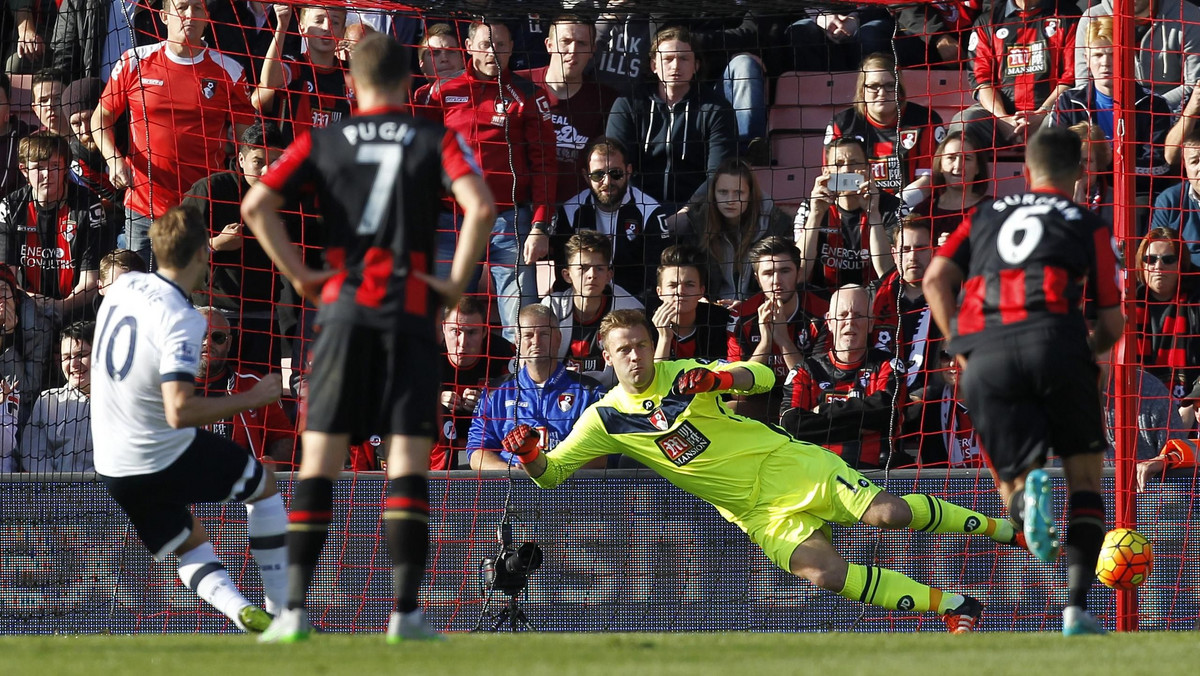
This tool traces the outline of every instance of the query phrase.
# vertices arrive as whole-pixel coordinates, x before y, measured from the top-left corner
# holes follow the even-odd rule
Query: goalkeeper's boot
[[[1089,613],[1076,606],[1069,606],[1063,610],[1063,627],[1062,631],[1064,636],[1087,635],[1103,635],[1107,632],[1097,619]]]
[[[979,622],[983,611],[982,603],[972,597],[964,595],[964,601],[957,607],[945,614],[943,618],[949,632],[953,634],[972,633]]]
[[[272,622],[271,616],[258,606],[252,605],[247,605],[238,611],[235,623],[244,631],[248,633],[261,633],[265,631]]]
[[[417,609],[408,613],[392,612],[390,616],[385,640],[389,644],[396,644],[408,641],[440,641],[445,640],[444,636],[433,629],[427,622],[421,609]]]
[[[288,644],[307,640],[314,631],[309,621],[305,609],[285,609],[271,622],[269,627],[262,634],[259,638],[259,643],[279,643]]]
[[[1053,562],[1058,556],[1060,547],[1057,530],[1054,523],[1053,504],[1053,489],[1049,475],[1043,469],[1035,469],[1027,475],[1024,490],[1024,535],[1029,551],[1042,562]]]

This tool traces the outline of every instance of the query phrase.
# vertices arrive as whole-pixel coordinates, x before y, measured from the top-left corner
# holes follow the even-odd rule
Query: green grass
[[[0,637],[0,674],[76,674],[136,676],[300,676],[334,674],[468,674],[474,676],[562,674],[677,674],[691,676],[698,674],[805,674],[827,676],[834,674],[872,674],[880,676],[960,674],[980,675],[1005,674],[1037,675],[1112,674],[1118,676],[1175,673],[1196,662],[1195,633],[1132,633],[1067,639],[1057,634],[981,633],[964,637],[941,634],[760,634],[738,633],[690,634],[519,634],[455,635],[442,644],[385,645],[381,635],[321,635],[295,646],[260,646],[249,636],[193,636],[189,635]]]

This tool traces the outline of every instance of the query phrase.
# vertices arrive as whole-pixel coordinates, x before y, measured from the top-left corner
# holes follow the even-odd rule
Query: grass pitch
[[[453,635],[442,644],[385,645],[381,635],[316,635],[308,642],[292,646],[261,646],[250,636],[183,635],[0,637],[0,672],[6,675],[46,674],[214,676],[421,674],[468,674],[472,676],[592,674],[768,674],[869,674],[873,676],[932,675],[944,673],[995,674],[1059,674],[1118,673],[1122,676],[1169,673],[1196,661],[1196,634],[1156,632],[1065,638],[1057,634],[978,633],[973,635],[836,633],[832,634],[763,634],[741,633],[683,634],[485,634]]]

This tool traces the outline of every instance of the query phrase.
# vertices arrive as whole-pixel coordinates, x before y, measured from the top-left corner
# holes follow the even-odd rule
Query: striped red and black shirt
[[[980,16],[970,37],[968,49],[973,55],[972,78],[976,87],[990,85],[1003,96],[1008,113],[1038,109],[1058,85],[1074,86],[1075,33],[1080,11],[1074,0],[1040,0],[1024,10],[1018,9],[1012,0],[996,0],[991,11]]]
[[[978,206],[971,218],[954,232],[936,255],[951,259],[965,274],[961,303],[950,348],[955,353],[966,353],[985,341],[1014,331],[1061,327],[1087,335],[1083,309],[1085,287],[1097,310],[1119,305],[1118,271],[1109,226],[1099,217],[1056,192],[1033,192],[1004,197]]]

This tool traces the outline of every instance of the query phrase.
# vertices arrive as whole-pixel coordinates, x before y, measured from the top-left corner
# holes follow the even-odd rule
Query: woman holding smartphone
[[[826,144],[823,172],[816,180],[809,202],[802,204],[796,218],[796,243],[802,254],[801,282],[831,290],[847,284],[869,284],[894,266],[887,230],[901,218],[902,203],[899,198],[883,190],[871,179],[866,147],[863,142],[854,137],[837,137]]]

